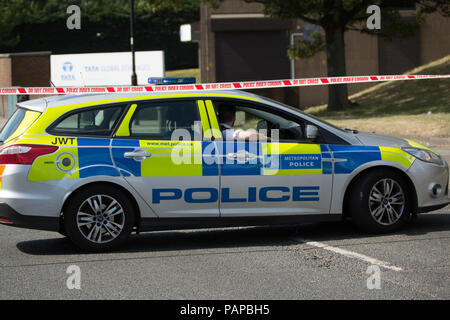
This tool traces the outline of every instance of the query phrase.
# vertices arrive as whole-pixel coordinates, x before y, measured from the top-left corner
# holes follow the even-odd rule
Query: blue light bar
[[[181,84],[191,84],[196,83],[196,78],[194,77],[152,77],[148,78],[148,83],[151,84],[160,85]]]

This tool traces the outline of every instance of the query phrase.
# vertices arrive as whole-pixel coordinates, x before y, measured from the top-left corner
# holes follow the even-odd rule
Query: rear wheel
[[[91,251],[103,251],[113,249],[125,241],[132,231],[134,224],[134,216],[133,207],[130,201],[124,193],[113,187],[106,185],[101,186],[97,185],[85,189],[77,193],[70,199],[68,204],[64,213],[64,219],[65,229],[68,236],[77,246],[83,249]]]
[[[403,226],[409,220],[411,209],[411,196],[404,178],[397,172],[389,170],[380,170],[370,172],[357,180],[350,191],[349,206],[353,221],[357,226],[366,231],[380,233],[393,231]]]

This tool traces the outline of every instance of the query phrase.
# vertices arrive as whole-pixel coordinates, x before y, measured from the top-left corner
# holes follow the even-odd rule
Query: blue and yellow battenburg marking
[[[51,108],[39,116],[39,121],[35,121],[37,116],[31,112],[23,126],[31,126],[24,135],[13,143],[22,143],[55,145],[60,148],[54,153],[37,157],[29,173],[29,179],[33,181],[69,179],[83,178],[102,175],[117,177],[121,175],[150,177],[167,176],[205,176],[288,175],[313,175],[332,174],[334,169],[334,174],[348,174],[368,162],[384,160],[397,163],[408,169],[414,161],[414,157],[398,148],[370,146],[332,145],[286,143],[254,143],[234,141],[221,141],[221,135],[212,100],[197,100],[205,141],[163,141],[126,139],[129,135],[129,121],[137,107],[135,103],[131,105],[116,133],[118,138],[114,139],[105,138],[57,137],[45,134],[45,128],[58,117],[70,110],[86,107],[96,104],[130,101],[124,98]],[[136,148],[143,148],[152,155],[143,161],[138,161],[124,156],[125,152],[135,151]],[[180,95],[136,97],[132,101],[179,96]],[[244,161],[239,161],[239,155],[254,156]],[[252,98],[222,94],[222,96],[256,100]],[[410,145],[428,149],[412,141],[408,141]],[[199,94],[187,94],[181,96],[199,97]],[[203,94],[202,97],[208,99],[209,94]]]
[[[369,162],[376,161],[390,161],[398,163],[408,169],[414,161],[414,157],[408,154],[399,148],[371,146],[329,145],[285,143],[259,143],[237,142],[217,142],[219,159],[227,159],[224,161],[220,162],[220,174],[225,176],[228,175],[313,175],[332,174],[334,165],[334,174],[349,174],[359,167]],[[256,155],[253,159],[246,162],[241,162],[227,158],[228,154],[237,152],[240,151]]]
[[[60,180],[65,178],[70,179],[87,178],[87,177],[103,175],[112,176],[120,176],[119,172],[115,167],[110,156],[110,140],[98,138],[62,137],[29,135],[24,137],[17,143],[26,143],[55,145],[59,147],[57,151],[53,153],[41,156],[35,159],[29,173],[28,178],[31,181]]]
[[[411,166],[415,158],[402,150],[398,148],[391,147],[367,146],[339,145],[329,145],[330,150],[332,153],[335,161],[334,164],[334,174],[348,174],[352,172],[357,168],[366,163],[374,161],[390,161],[395,162],[403,166],[407,169]]]
[[[332,174],[333,170],[332,158],[334,158],[334,174],[349,174],[365,163],[382,160],[396,162],[408,169],[414,160],[412,156],[398,148],[371,146],[357,146],[280,143],[254,143],[235,141],[182,141],[117,139],[60,137],[41,135],[24,135],[17,143],[27,143],[56,145],[60,148],[54,153],[38,157],[30,170],[29,180],[36,181],[84,178],[103,175],[117,177],[121,175],[142,177],[199,176],[219,176],[276,175],[313,175]],[[124,153],[134,151],[141,147],[151,155],[143,161],[124,157]],[[244,161],[228,156],[240,153],[254,155]]]
[[[202,154],[206,147],[213,142],[191,141],[150,140],[113,139],[112,144],[112,154],[117,167],[120,168],[120,173],[127,177],[131,175],[147,177],[170,176],[205,176],[204,171],[208,169],[210,161],[204,161],[209,156]],[[150,155],[144,161],[137,161],[132,158],[127,158],[123,155],[127,152],[133,152],[138,148],[144,148]]]

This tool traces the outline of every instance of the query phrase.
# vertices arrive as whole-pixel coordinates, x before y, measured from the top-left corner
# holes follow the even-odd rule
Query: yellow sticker
[[[381,159],[387,161],[392,161],[400,164],[407,168],[409,168],[414,161],[415,159],[414,157],[402,150],[398,148],[390,147],[383,147],[379,147],[381,154]]]
[[[141,175],[149,177],[154,176],[202,176],[202,141],[170,141],[140,140],[140,147],[144,147],[149,154],[145,160],[141,162]]]
[[[54,153],[41,156],[35,159],[29,173],[28,178],[31,181],[37,181],[60,180],[64,178],[73,179],[79,179],[78,147],[61,147]]]
[[[411,140],[406,139],[406,140],[410,145],[411,146],[415,148],[423,149],[428,150],[438,155],[439,155],[439,153],[432,149],[416,142]]]

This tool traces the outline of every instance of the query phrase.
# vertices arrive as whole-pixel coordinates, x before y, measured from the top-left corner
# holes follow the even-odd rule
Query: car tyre
[[[360,177],[353,185],[348,198],[350,211],[353,222],[362,230],[372,233],[385,233],[394,231],[405,225],[409,220],[411,209],[411,197],[408,186],[403,177],[397,172],[387,169],[372,171]]]
[[[133,207],[131,202],[125,194],[118,189],[108,185],[94,185],[86,188],[78,192],[71,197],[64,212],[64,224],[66,233],[69,238],[75,245],[84,250],[96,252],[100,252],[110,250],[116,248],[128,238],[132,231],[135,224],[135,216]]]

